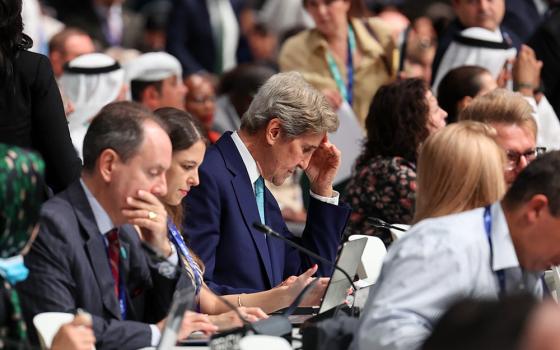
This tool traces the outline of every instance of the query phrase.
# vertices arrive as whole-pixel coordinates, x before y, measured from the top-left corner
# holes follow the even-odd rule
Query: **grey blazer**
[[[114,293],[114,284],[110,269],[105,243],[98,229],[91,209],[79,181],[76,181],[65,190],[45,203],[41,211],[39,233],[29,253],[25,258],[25,265],[31,270],[28,279],[18,285],[24,316],[31,331],[33,316],[42,312],[53,311],[74,313],[78,307],[92,314],[94,332],[97,339],[96,349],[137,349],[151,345],[151,331],[148,324],[157,322],[166,316],[178,278],[169,279],[158,274],[156,263],[150,259],[142,246],[138,235],[130,225],[121,226],[119,235],[122,249],[120,263],[120,272],[126,286],[126,319],[122,321],[117,298]],[[185,279],[184,275],[179,274],[179,279]]]

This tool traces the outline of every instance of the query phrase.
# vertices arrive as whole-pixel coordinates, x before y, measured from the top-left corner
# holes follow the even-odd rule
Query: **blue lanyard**
[[[202,285],[202,279],[199,268],[190,254],[181,234],[179,232],[177,228],[170,218],[168,220],[169,238],[178,248],[189,264],[193,273],[195,281],[195,293],[197,296],[199,292]]]
[[[119,305],[121,314],[121,318],[122,320],[126,320],[127,311],[125,287],[123,275],[119,274],[120,278],[119,285]]]
[[[490,251],[490,267],[493,271],[493,256],[494,258],[493,249],[493,245],[491,235],[492,220],[490,210],[490,206],[486,206],[484,213],[484,221],[485,229],[489,245]],[[506,283],[505,278],[505,270],[499,270],[495,272],[497,277],[499,285],[499,296],[502,297],[504,296],[506,291],[505,287]]]
[[[352,106],[353,94],[353,54],[356,48],[356,40],[354,32],[350,24],[348,26],[348,51],[346,64],[347,72],[347,85],[345,85],[340,72],[333,57],[331,53],[327,51],[326,56],[327,62],[331,73],[336,83],[338,89],[344,99]]]

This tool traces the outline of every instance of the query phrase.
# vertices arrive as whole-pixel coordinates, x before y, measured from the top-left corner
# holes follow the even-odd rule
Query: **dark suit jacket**
[[[215,46],[209,14],[205,0],[173,0],[172,7],[168,20],[167,37],[167,51],[171,54],[178,58],[182,66],[184,76],[204,70],[210,72],[214,72],[216,56]],[[231,0],[232,7],[238,19],[241,11],[244,5],[245,0]]]
[[[556,112],[557,116],[560,116],[560,65],[558,64],[560,61],[560,7],[552,12],[550,16],[537,30],[528,43],[535,51],[537,58],[543,61],[543,67],[541,73],[541,77],[544,89],[544,93]]]
[[[200,185],[191,190],[185,200],[185,226],[183,231],[189,238],[194,252],[200,256],[205,265],[205,281],[217,294],[231,294],[267,290],[277,285],[289,276],[299,274],[316,262],[277,239],[266,236],[252,227],[253,222],[260,221],[254,193],[246,168],[229,132],[214,145],[208,149],[200,169]],[[288,231],[277,203],[270,191],[265,188],[265,216],[266,224],[276,231],[317,253],[327,259],[334,262],[338,245],[350,213],[350,208],[342,205],[336,206],[312,199],[308,211],[308,221],[301,239],[297,239]],[[319,275],[330,276],[332,267],[319,263]]]
[[[93,213],[82,188],[79,182],[75,182],[65,191],[45,203],[41,211],[39,234],[29,253],[25,258],[25,263],[30,271],[28,279],[18,285],[25,318],[32,330],[32,317],[38,313],[50,311],[75,312],[77,308],[82,308],[93,315],[93,323],[97,349],[137,349],[151,345],[151,331],[147,323],[154,323],[164,318],[177,282],[159,275],[156,268],[147,257],[141,246],[138,235],[130,225],[121,226],[119,234],[121,245],[124,249],[126,258],[121,257],[120,275],[125,278],[127,313],[126,320],[121,320],[120,309],[114,291],[114,285],[105,244],[102,236],[97,227]]]
[[[100,17],[95,10],[93,0],[77,1],[55,0],[51,0],[51,4],[57,11],[57,16],[66,26],[79,28],[89,34],[98,46],[105,48],[109,47],[103,28],[103,18]],[[144,20],[142,16],[130,10],[124,4],[122,10],[123,28],[122,41],[121,46],[125,48],[139,48],[142,40],[143,40]]]
[[[538,11],[533,0],[505,0],[506,10],[502,23],[503,27],[515,33],[516,36],[520,38],[523,43],[527,41],[541,23],[543,18]]]
[[[60,93],[54,77],[48,57],[27,51],[20,51],[15,61],[14,84],[0,86],[0,143],[10,144],[33,149],[39,152],[45,161],[46,167],[46,182],[56,192],[60,192],[80,176],[81,162],[72,145]]]

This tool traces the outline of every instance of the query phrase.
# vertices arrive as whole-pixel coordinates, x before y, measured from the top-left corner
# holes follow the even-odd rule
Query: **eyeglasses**
[[[202,104],[208,102],[214,103],[216,101],[216,97],[214,96],[190,96],[186,98],[188,100],[195,103]]]
[[[522,156],[523,156],[528,164],[538,157],[546,152],[546,147],[536,147],[525,152],[521,153],[515,151],[509,150],[506,151],[507,159],[506,167],[506,171],[510,171],[518,167]]]

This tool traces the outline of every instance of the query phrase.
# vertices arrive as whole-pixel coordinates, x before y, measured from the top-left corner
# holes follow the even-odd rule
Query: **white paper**
[[[351,107],[345,100],[338,110],[337,113],[340,122],[338,130],[336,132],[329,134],[329,141],[335,145],[341,152],[341,164],[333,185],[335,185],[350,178],[355,161],[362,151],[364,139],[364,132],[360,125],[359,121]]]

